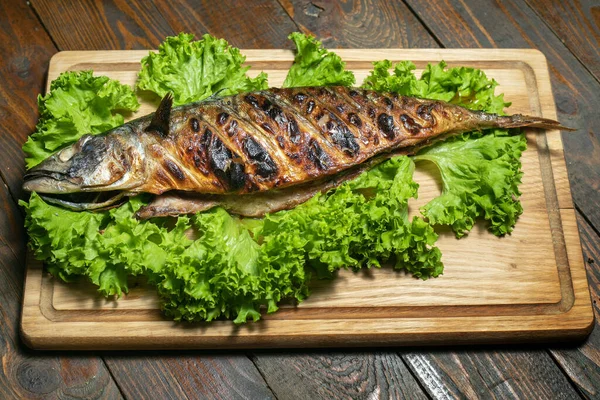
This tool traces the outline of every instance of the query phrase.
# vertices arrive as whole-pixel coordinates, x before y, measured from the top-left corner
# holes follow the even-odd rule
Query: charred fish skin
[[[332,175],[365,161],[382,152],[394,150],[399,147],[411,146],[442,133],[446,126],[437,122],[447,120],[463,110],[429,101],[422,107],[424,101],[398,96],[387,97],[371,91],[338,87],[326,88],[273,89],[230,97],[203,104],[194,104],[173,109],[170,135],[149,147],[148,152],[152,160],[151,173],[155,178],[139,189],[144,192],[161,193],[173,189],[215,194],[235,193],[242,194],[278,189]],[[466,126],[467,118],[461,115],[453,118]]]
[[[155,113],[138,119],[93,138],[88,137],[50,157],[26,174],[24,189],[44,193],[65,193],[79,191],[125,190],[132,194],[144,192],[158,194],[173,190],[212,194],[245,194],[280,189],[313,181],[334,175],[379,155],[403,149],[415,149],[449,136],[467,131],[503,127],[508,128],[526,126],[557,129],[562,127],[556,121],[518,115],[502,116],[473,111],[448,103],[348,87],[307,87],[303,88],[278,88],[203,101],[172,108],[170,96],[165,97]]]

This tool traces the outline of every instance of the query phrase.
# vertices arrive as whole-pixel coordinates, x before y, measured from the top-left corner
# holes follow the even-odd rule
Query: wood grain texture
[[[49,59],[57,50],[25,2],[4,1],[0,2],[0,47],[3,56],[0,65],[0,146],[2,153],[0,192],[0,356],[2,360],[0,371],[0,398],[120,398],[120,393],[103,362],[98,356],[70,356],[33,353],[22,344],[19,337],[19,319],[23,290],[26,240],[23,225],[23,219],[15,201],[21,194],[21,186],[24,169],[23,156],[20,149],[26,138],[34,129],[37,113],[36,95],[42,92]]]
[[[558,37],[595,77],[600,82],[600,2],[593,0],[577,0],[571,1],[549,0],[526,0],[528,5],[539,15]]]
[[[231,45],[242,48],[293,48],[293,43],[286,38],[291,33],[297,30],[297,27],[275,0],[263,0],[242,2],[234,0],[214,1],[210,2],[198,0],[178,0],[166,2],[157,2],[156,6],[161,14],[176,32],[182,31],[192,33],[199,37],[206,33],[219,37],[225,38]]]
[[[317,285],[313,296],[297,308],[285,307],[260,323],[234,328],[230,322],[219,322],[189,330],[160,318],[155,300],[139,292],[117,303],[104,301],[84,287],[74,290],[41,276],[39,265],[32,265],[24,308],[23,327],[28,341],[39,347],[73,348],[210,347],[361,345],[426,343],[455,341],[468,342],[503,340],[546,339],[559,336],[570,337],[585,334],[591,322],[591,311],[572,204],[565,199],[569,198],[564,165],[556,162],[563,157],[557,132],[529,135],[530,147],[523,159],[524,179],[523,214],[513,235],[498,240],[480,225],[465,239],[457,241],[451,233],[442,234],[439,243],[447,268],[444,277],[423,282],[385,270],[362,274],[343,273],[333,282]],[[539,52],[528,50],[356,50],[346,49],[337,51],[360,80],[366,76],[373,60],[387,57],[393,60],[412,59],[422,68],[427,62],[445,59],[448,63],[481,67],[498,80],[507,99],[513,101],[515,112],[532,113],[555,118],[545,59]],[[50,77],[65,69],[92,68],[98,73],[120,78],[123,83],[134,83],[139,60],[146,52],[65,52],[52,59]],[[247,61],[270,74],[272,86],[281,84],[293,55],[285,51],[246,50]],[[415,208],[439,192],[439,183],[425,174],[417,176],[422,188],[419,202],[414,203]],[[119,321],[119,335],[114,335],[112,324]],[[138,113],[147,112],[151,105],[145,104]],[[555,258],[547,257],[557,250]]]
[[[502,398],[527,399],[578,399],[579,395],[546,352],[542,350],[523,350],[505,349],[500,350],[483,349],[472,351],[440,351],[403,353],[402,357],[407,363],[416,377],[421,380],[430,397],[437,399],[465,398],[472,399]]]
[[[4,0],[0,2],[0,51],[3,59],[0,63],[0,120],[0,148],[2,152],[2,162],[0,166],[0,175],[8,186],[15,199],[21,196],[22,177],[24,173],[24,158],[21,148],[27,137],[34,129],[37,118],[37,95],[43,91],[49,60],[56,50],[43,28],[35,18],[33,13],[23,1],[15,2]]]
[[[152,2],[144,1],[129,1],[119,0],[101,1],[87,0],[81,1],[59,0],[34,0],[32,5],[60,50],[145,49],[155,48],[163,41],[165,36],[176,34],[161,15]]]
[[[600,158],[600,142],[597,134],[600,130],[600,121],[597,117],[597,111],[600,106],[600,85],[586,69],[527,4],[523,0],[498,1],[464,1],[460,0],[426,1],[406,0],[411,7],[445,47],[485,47],[538,48],[546,55],[550,69],[550,76],[558,113],[559,120],[566,125],[578,128],[577,132],[563,135],[566,162],[569,167],[569,178],[573,197],[578,207],[597,230],[600,226],[600,170],[596,161]]]
[[[426,399],[426,396],[399,356],[392,352],[361,353],[363,352],[342,352],[324,353],[300,353],[282,354],[255,352],[252,358],[278,399],[395,399],[405,398],[416,399]]]
[[[160,372],[155,372],[160,370],[156,368],[154,371],[143,373],[141,369],[132,369],[132,371],[136,371],[137,378],[131,376],[128,372],[126,367],[121,368],[121,372],[122,380],[130,382],[131,385],[135,385],[135,382],[131,382],[133,379],[153,381],[151,379],[159,377],[166,377],[165,380],[166,384],[168,384],[170,375],[168,372],[169,366],[170,365],[166,364],[161,367]],[[522,379],[522,374],[527,374],[527,369],[515,369],[513,374],[509,375],[509,379],[518,380]],[[460,376],[463,372],[460,370],[453,371],[455,380],[460,380]],[[289,47],[289,43],[282,37],[274,40],[279,40],[283,43],[287,43],[287,45],[279,45],[273,47]],[[339,29],[333,33],[333,40],[335,43],[335,37],[341,35],[339,31],[344,29]],[[578,366],[586,372],[589,368],[587,364],[583,364]],[[118,362],[128,366],[132,364],[127,364],[127,360],[121,358]],[[328,362],[323,362],[322,364],[325,369],[328,365],[332,365]],[[294,380],[298,385],[302,385],[303,381],[301,380]],[[383,375],[387,376],[387,367],[384,367]],[[296,358],[300,358],[304,356],[303,354],[295,354]],[[221,18],[217,15],[213,18],[220,22]],[[246,41],[257,40],[252,38],[246,38]],[[369,36],[368,32],[365,32],[365,38]],[[326,45],[330,45],[331,41],[326,41]],[[538,357],[544,357],[536,353],[535,356]],[[458,30],[462,29],[462,26],[458,25]],[[481,366],[482,370],[485,370],[486,366]],[[486,397],[486,393],[482,393],[482,397]],[[385,40],[385,36],[383,36],[379,39]],[[511,357],[517,357],[517,356],[511,353]],[[297,360],[293,360],[297,363],[301,363]],[[184,357],[184,355],[179,354],[180,357]],[[226,38],[229,34],[228,32],[225,36]],[[285,361],[292,362],[291,360],[287,360]],[[339,28],[343,28],[342,24]],[[363,356],[368,358],[368,355]],[[104,34],[101,31],[100,34]],[[335,355],[331,356],[335,358]],[[244,46],[247,47],[252,47],[250,46]],[[380,47],[375,44],[375,46]],[[435,360],[432,362],[435,363]],[[290,382],[290,386],[292,385]]]
[[[166,354],[146,353],[135,353],[112,354],[107,357],[106,362],[112,373],[116,378],[126,398],[135,399],[145,399],[149,398],[166,399],[194,398],[203,399],[270,399],[275,398],[255,366],[245,355],[195,354],[176,352]]]
[[[595,327],[592,333],[583,344],[577,347],[569,346],[554,346],[549,351],[569,377],[577,386],[580,391],[588,398],[600,398],[600,392],[600,242],[596,233],[578,212],[578,224],[580,228],[583,251],[587,268],[595,317]]]
[[[282,5],[303,33],[311,34],[319,39],[326,47],[335,48],[434,48],[439,47],[416,18],[404,4],[398,1],[374,0],[344,1],[311,1],[279,0]]]
[[[553,90],[557,103],[559,118],[568,125],[581,127],[575,135],[564,135],[565,149],[573,195],[579,209],[583,211],[596,228],[580,223],[580,230],[589,243],[598,243],[598,195],[599,175],[598,163],[600,147],[596,133],[599,129],[597,111],[599,102],[597,82],[554,35],[548,27],[551,22],[541,20],[522,2],[494,2],[456,1],[426,2],[408,1],[432,32],[445,47],[538,47],[545,53],[549,60]],[[580,391],[594,397],[598,392],[598,327],[583,346],[566,350],[552,352],[553,356],[567,373]],[[587,268],[592,293],[598,293],[598,282]],[[546,13],[554,12],[552,8],[547,8]]]
[[[44,354],[34,353],[24,347],[19,338],[19,323],[20,305],[23,295],[25,240],[24,235],[23,220],[14,202],[9,196],[6,186],[0,184],[0,357],[2,361],[0,369],[0,398],[4,399],[23,398],[104,398],[111,399],[120,398],[120,393],[103,362],[99,357],[80,355],[76,356]]]

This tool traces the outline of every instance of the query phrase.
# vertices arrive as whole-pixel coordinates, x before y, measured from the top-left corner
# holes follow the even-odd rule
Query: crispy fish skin
[[[285,89],[273,88],[268,90],[214,99],[173,108],[168,95],[161,103],[156,113],[138,119],[97,136],[84,136],[76,143],[58,152],[31,170],[25,177],[24,189],[41,193],[95,192],[120,190],[132,194],[144,192],[158,194],[173,190],[212,194],[245,194],[280,189],[322,179],[360,164],[378,155],[403,149],[419,148],[454,134],[475,130],[529,126],[542,128],[565,129],[556,121],[519,115],[503,116],[473,111],[441,101],[428,100],[347,87],[306,87]]]

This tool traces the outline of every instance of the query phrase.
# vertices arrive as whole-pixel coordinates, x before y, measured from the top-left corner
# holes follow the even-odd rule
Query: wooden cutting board
[[[133,281],[130,293],[121,299],[105,299],[97,294],[93,286],[86,282],[65,284],[45,273],[41,264],[30,257],[28,262],[21,325],[22,337],[30,347],[42,349],[104,349],[225,348],[421,345],[492,342],[499,343],[581,339],[591,331],[593,316],[580,242],[568,181],[560,134],[557,130],[538,134],[527,132],[528,148],[523,157],[522,203],[524,210],[512,235],[498,239],[487,231],[482,222],[466,237],[458,241],[450,231],[440,231],[438,245],[442,252],[446,271],[438,278],[422,281],[387,268],[354,272],[342,270],[334,281],[315,281],[310,298],[298,306],[287,305],[259,322],[237,326],[228,321],[205,323],[176,323],[162,316],[154,288]],[[386,58],[393,61],[412,60],[420,70],[429,62],[447,61],[450,66],[469,66],[480,68],[500,83],[497,92],[513,103],[510,113],[525,113],[555,119],[556,115],[545,56],[537,50],[510,49],[444,50],[369,49],[365,50],[335,50],[356,74],[358,85],[366,77],[373,61]],[[90,69],[129,84],[134,84],[145,51],[58,52],[51,61],[48,81],[55,79],[61,71]],[[268,73],[271,86],[281,85],[293,58],[292,52],[285,50],[246,50],[247,62],[252,65],[251,76],[262,70]],[[434,169],[419,164],[415,177],[420,184],[419,199],[410,203],[411,213],[416,214],[419,207],[440,193],[440,183]],[[134,117],[154,111],[155,104],[145,103]]]

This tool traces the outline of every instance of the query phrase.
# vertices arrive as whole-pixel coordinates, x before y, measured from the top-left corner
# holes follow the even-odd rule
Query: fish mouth
[[[61,207],[75,211],[100,211],[119,206],[126,201],[127,193],[122,191],[110,191],[106,192],[84,192],[65,194],[37,194],[47,203],[63,206]]]
[[[68,176],[64,173],[56,171],[44,170],[35,170],[35,169],[25,174],[24,178],[23,189],[26,191],[56,194],[63,193],[71,193],[81,191],[82,187],[78,184],[70,181]]]
[[[108,209],[120,205],[125,199],[126,193],[120,190],[96,192],[88,191],[79,184],[72,182],[68,175],[62,172],[39,169],[35,169],[25,174],[24,179],[23,189],[32,192],[36,192],[42,199],[48,203],[63,206],[61,207],[75,211],[98,211]]]

